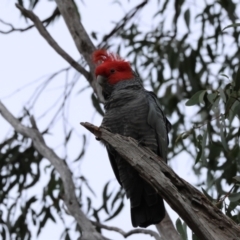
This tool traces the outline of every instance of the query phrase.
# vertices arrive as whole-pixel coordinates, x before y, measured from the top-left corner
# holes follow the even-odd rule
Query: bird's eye
[[[110,72],[113,73],[115,72],[115,69],[111,69]]]

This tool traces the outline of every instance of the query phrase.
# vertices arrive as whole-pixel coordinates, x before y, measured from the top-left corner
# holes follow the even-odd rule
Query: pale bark
[[[24,126],[18,119],[16,119],[2,103],[0,100],[0,112],[3,117],[7,122],[11,124],[15,131],[31,139],[33,142],[35,149],[44,157],[49,160],[59,174],[63,183],[64,187],[64,202],[66,205],[70,214],[72,215],[77,222],[82,232],[81,240],[104,240],[104,238],[101,234],[97,232],[95,228],[87,218],[81,210],[75,192],[75,187],[72,178],[72,174],[69,169],[64,160],[59,157],[51,148],[47,146],[41,134],[38,130],[35,122],[32,118],[33,126],[32,128]]]
[[[175,229],[173,224],[169,216],[167,211],[166,211],[164,219],[158,224],[155,225],[158,231],[163,239],[164,240],[182,240],[181,236],[179,234]],[[173,230],[174,228],[174,232]]]
[[[129,137],[125,137],[111,133],[105,129],[97,127],[88,123],[81,123],[98,138],[103,140],[109,144],[127,161],[137,170],[142,177],[154,187],[159,194],[179,215],[197,236],[200,240],[238,240],[240,236],[240,227],[228,217],[222,213],[222,211],[215,206],[198,190],[180,177],[170,168],[167,165],[162,159],[147,148],[141,147],[137,141]]]

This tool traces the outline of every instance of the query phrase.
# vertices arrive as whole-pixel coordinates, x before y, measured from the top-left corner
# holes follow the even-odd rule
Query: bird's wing
[[[120,185],[122,186],[119,175],[119,172],[118,167],[116,161],[117,153],[114,149],[107,145],[106,146],[106,147],[108,155],[112,168],[117,179]]]
[[[147,120],[149,125],[155,130],[157,138],[158,146],[158,155],[161,157],[166,161],[167,161],[167,148],[169,140],[168,139],[168,133],[171,129],[171,125],[167,118],[165,116],[161,109],[160,105],[159,105],[157,97],[153,92],[148,92],[147,90],[147,96],[149,105],[149,109],[148,118]]]

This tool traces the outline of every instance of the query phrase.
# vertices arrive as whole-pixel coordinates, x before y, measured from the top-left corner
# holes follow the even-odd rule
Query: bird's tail
[[[148,227],[148,226],[153,224],[157,224],[162,221],[165,215],[165,209],[163,200],[156,192],[148,183],[144,182],[144,191],[146,193],[142,195],[140,204],[131,207],[131,217],[133,226],[135,227],[139,226],[140,227]]]

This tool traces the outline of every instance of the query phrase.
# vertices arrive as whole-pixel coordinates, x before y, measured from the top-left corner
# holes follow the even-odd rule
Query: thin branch
[[[220,199],[219,200],[216,204],[216,206],[219,206],[224,202],[227,197],[229,197],[229,196],[233,190],[236,185],[235,183],[230,190],[224,195],[225,196]]]
[[[57,53],[61,56],[75,69],[83,75],[89,82],[90,76],[90,75],[88,71],[87,71],[66,52],[64,51],[52,37],[43,25],[39,18],[31,11],[24,8],[21,5],[17,4],[16,3],[16,7],[21,11],[24,16],[32,20],[32,21],[38,30],[40,34],[49,44]]]
[[[58,172],[63,182],[64,188],[64,202],[66,205],[70,214],[74,217],[78,224],[82,232],[81,240],[87,240],[91,239],[102,240],[104,239],[95,229],[91,223],[86,217],[81,210],[75,192],[75,187],[72,178],[72,174],[65,162],[63,158],[62,160],[51,148],[47,146],[42,136],[38,130],[33,118],[30,119],[33,124],[32,128],[24,126],[18,119],[16,119],[2,103],[0,100],[0,112],[5,120],[12,125],[13,128],[19,133],[31,139],[33,142],[35,149],[44,157],[49,160]]]
[[[0,33],[4,34],[8,34],[14,32],[24,32],[36,26],[34,24],[29,26],[25,28],[16,28],[11,24],[4,21],[0,19],[0,22],[5,25],[11,28],[9,29],[11,30],[5,31],[0,30]],[[52,14],[52,15],[42,21],[41,21],[44,26],[47,27],[50,23],[52,21],[58,16],[60,16],[60,12],[59,12],[58,8],[55,8],[55,9]]]
[[[108,143],[127,161],[138,171],[140,176],[148,182],[153,187],[154,187],[159,194],[179,215],[187,224],[197,236],[199,239],[210,240],[229,240],[238,239],[240,235],[240,227],[232,220],[222,213],[222,211],[215,206],[198,190],[178,176],[160,157],[156,155],[148,148],[141,147],[137,141],[129,137],[125,137],[118,134],[111,133],[104,128],[100,128],[88,123],[80,123],[86,128],[94,134],[98,138]]]
[[[78,13],[74,4],[74,1],[70,0],[55,0],[56,3],[60,12],[63,17],[71,35],[79,52],[84,58],[90,69],[90,73],[89,82],[94,91],[98,97],[98,98],[100,102],[104,102],[104,100],[99,91],[99,86],[98,86],[96,81],[94,81],[95,77],[94,70],[95,72],[95,66],[92,60],[92,55],[95,50],[95,47],[86,31],[84,27],[80,21]]]
[[[1,19],[0,18],[0,22],[5,25],[10,27],[10,29],[6,31],[0,30],[0,33],[4,34],[8,34],[14,32],[23,32],[28,30],[34,27],[34,25],[31,25],[25,28],[16,28],[11,24],[6,22]]]
[[[117,227],[109,226],[99,223],[100,222],[91,221],[92,224],[97,227],[105,229],[111,231],[117,232],[123,236],[125,238],[127,238],[132,235],[137,234],[146,234],[151,236],[155,238],[155,240],[162,240],[160,236],[154,231],[147,229],[134,229],[127,232],[126,232],[121,229]]]
[[[99,48],[105,48],[106,46],[106,42],[112,37],[122,28],[140,11],[149,1],[147,0],[145,0],[139,4],[126,14],[119,22],[111,31],[111,32],[104,36],[102,42],[99,46]],[[101,44],[104,43],[104,45]]]

